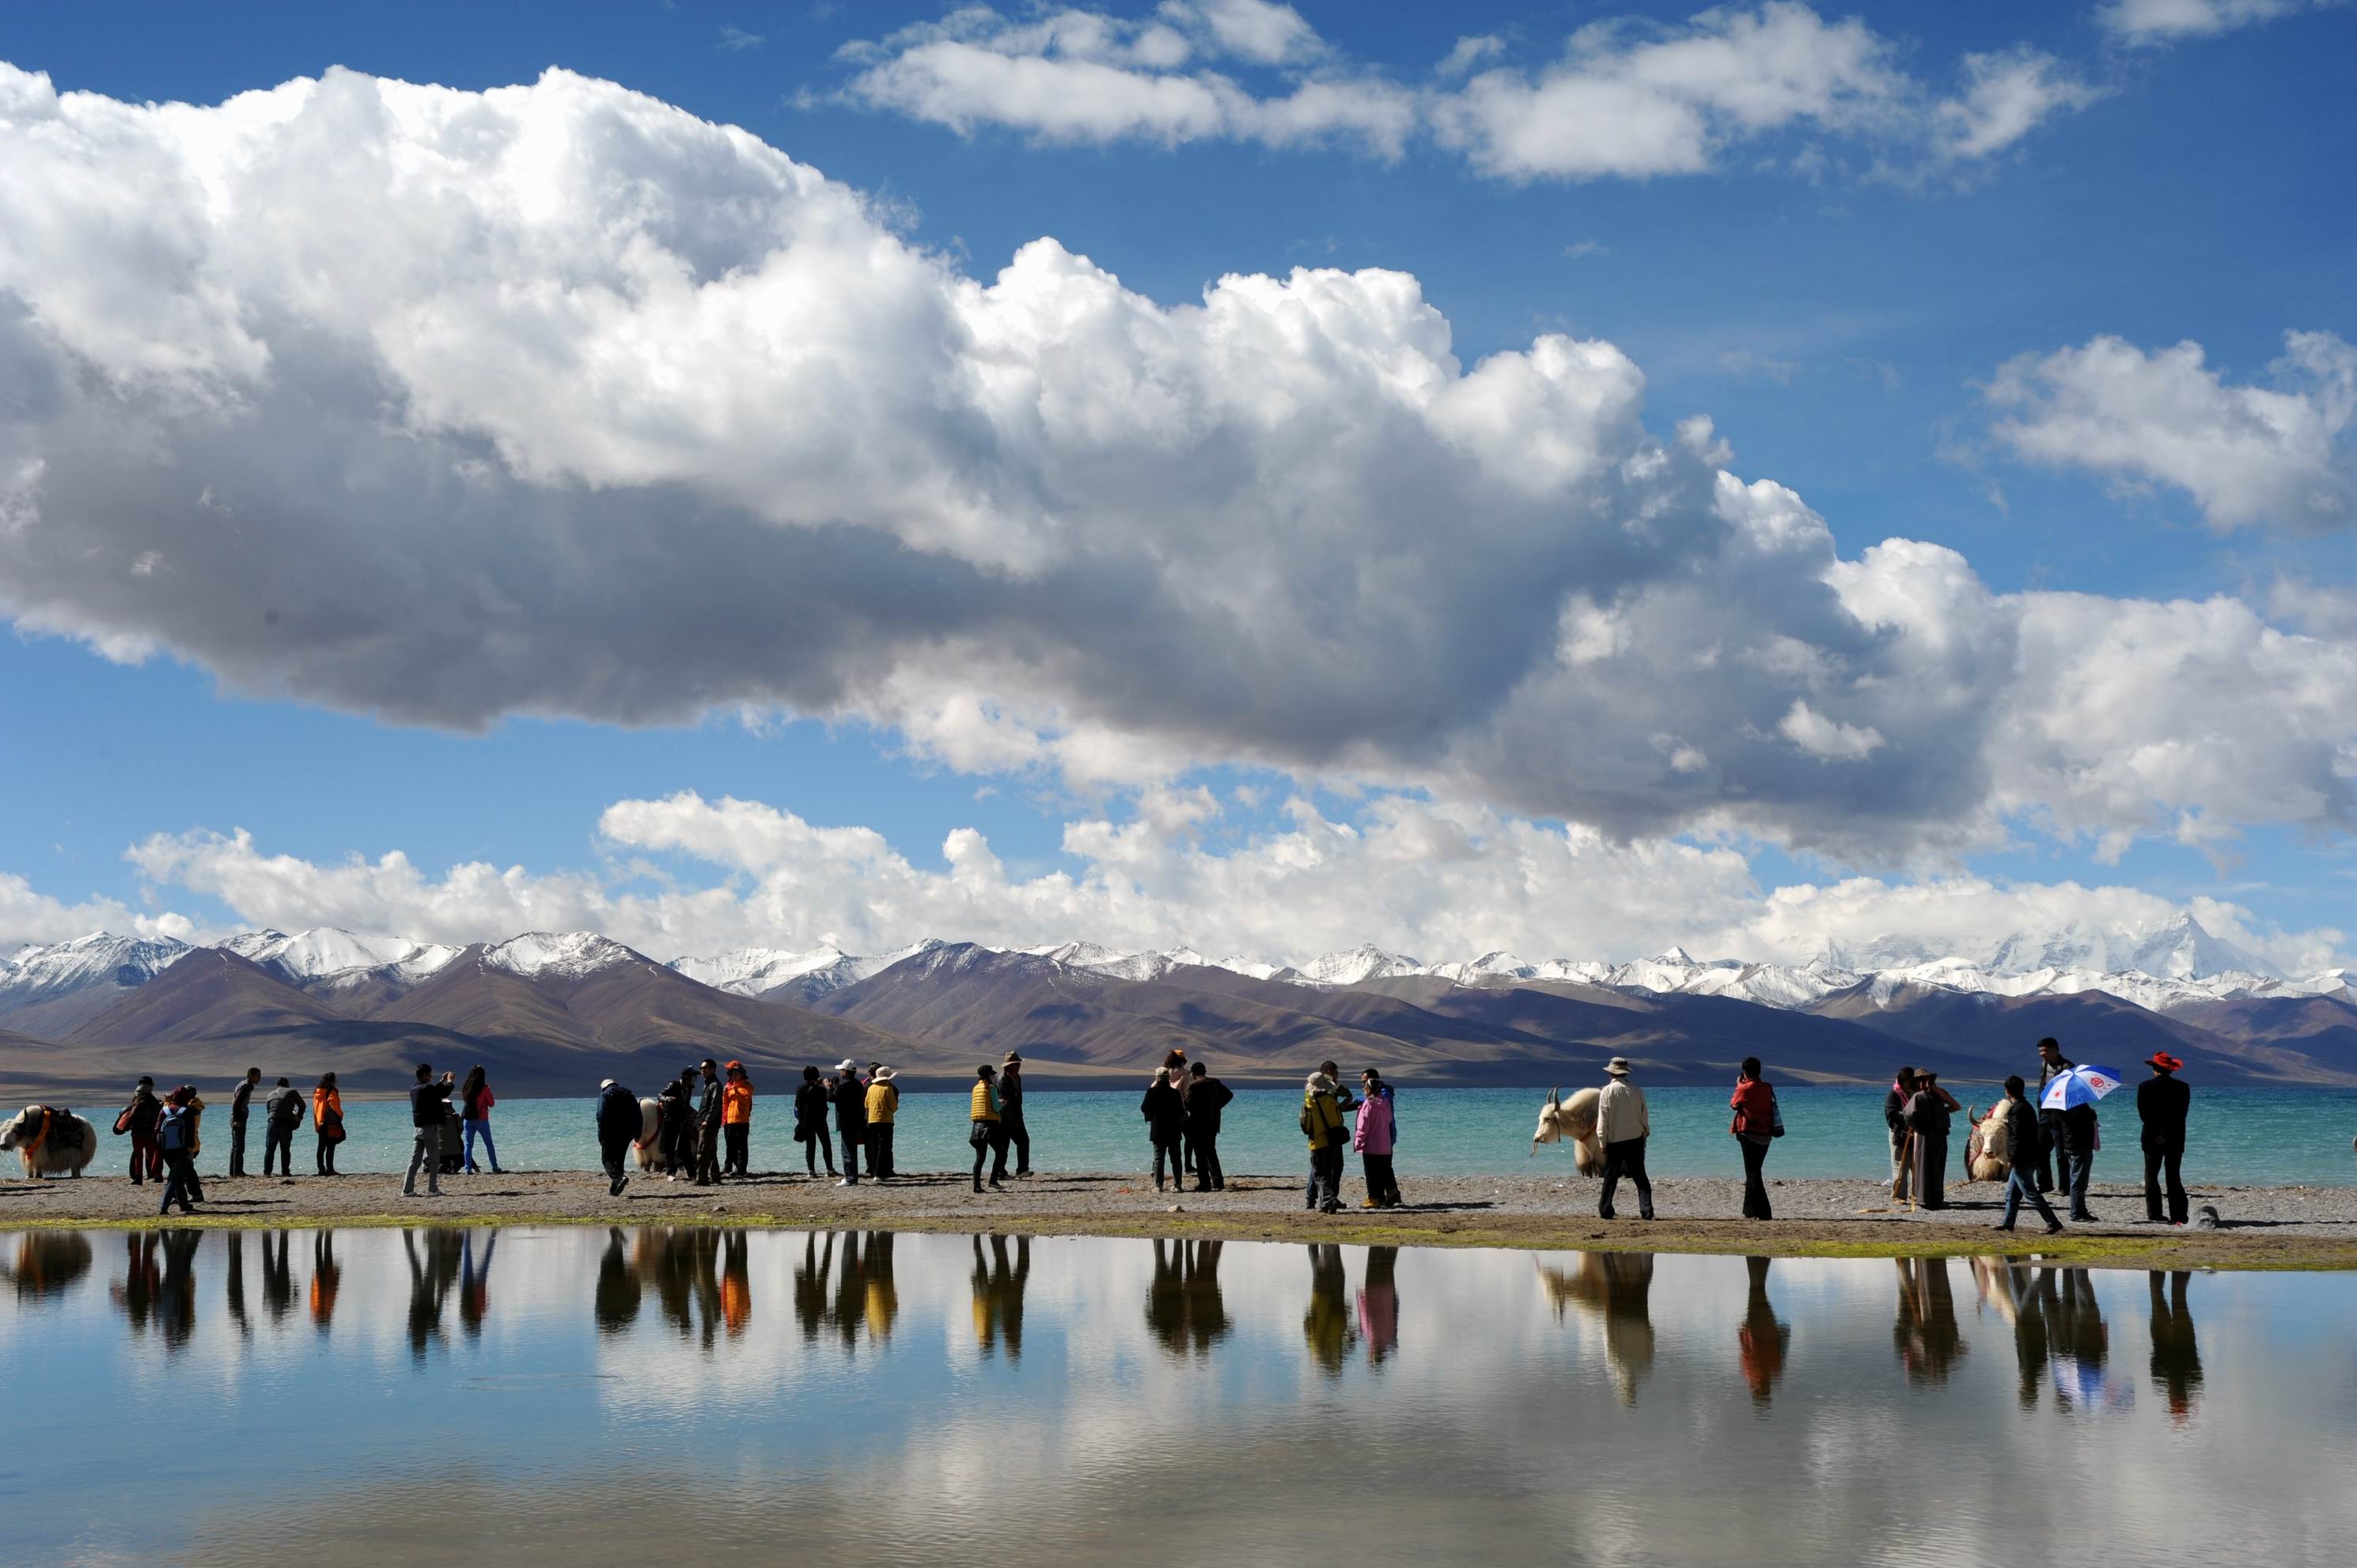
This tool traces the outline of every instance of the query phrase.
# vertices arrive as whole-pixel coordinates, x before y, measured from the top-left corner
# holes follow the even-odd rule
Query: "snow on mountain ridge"
[[[562,933],[527,932],[485,950],[482,960],[488,966],[528,977],[548,974],[567,978],[576,978],[641,957],[632,950],[597,932],[577,931]]]
[[[194,949],[171,938],[127,938],[99,931],[55,944],[27,944],[0,961],[0,999],[14,1006],[67,994],[98,983],[139,985]]]

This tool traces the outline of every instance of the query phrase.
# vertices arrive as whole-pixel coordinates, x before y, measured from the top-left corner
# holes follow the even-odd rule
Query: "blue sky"
[[[51,939],[118,908],[210,928],[322,918],[458,940],[520,916],[431,886],[466,861],[558,880],[529,910],[603,919],[645,945],[911,940],[944,918],[987,940],[1099,935],[1149,940],[1470,942],[1484,933],[1558,951],[1662,938],[1780,950],[1805,938],[1741,912],[1773,886],[1865,875],[1885,890],[1961,877],[2228,902],[2287,963],[2348,949],[2346,805],[2266,779],[2351,777],[2352,531],[2331,518],[2352,468],[2330,346],[2357,341],[2357,234],[2345,149],[2357,142],[2357,8],[2283,4],[2252,22],[2181,34],[2136,31],[2137,5],[1873,6],[1799,11],[1812,47],[1870,39],[1861,86],[1761,126],[1683,86],[1706,129],[1699,169],[1559,175],[1501,163],[1502,141],[1443,129],[1483,71],[1539,86],[1577,54],[1624,76],[1649,48],[1737,34],[1679,5],[1299,5],[1302,42],[1273,64],[1230,46],[1210,5],[1171,24],[1192,50],[1176,65],[1147,58],[1144,5],[1102,9],[1131,54],[1099,59],[1115,94],[1212,70],[1263,104],[1315,80],[1425,95],[1396,151],[1356,134],[1138,133],[1119,110],[1044,136],[1014,99],[985,113],[909,70],[928,46],[1069,64],[1078,51],[1017,37],[1048,12],[948,24],[940,5],[716,6],[642,5],[51,8],[0,21],[0,58],[71,94],[205,105],[330,68],[479,92],[564,68],[735,127],[871,199],[880,233],[985,284],[1026,243],[1049,235],[1162,308],[1197,303],[1222,274],[1375,267],[1412,275],[1464,369],[1554,333],[1611,344],[1642,374],[1641,425],[1656,440],[1706,414],[1734,475],[1791,487],[1847,561],[1892,536],[1955,551],[1987,591],[2156,604],[2230,596],[2252,608],[2249,648],[2215,650],[2218,693],[2101,744],[2104,758],[2056,761],[2069,801],[2005,776],[1966,800],[1881,708],[1897,677],[1868,671],[1831,728],[1793,727],[1782,687],[1726,744],[1785,733],[1815,761],[1719,782],[1717,803],[1654,808],[1639,787],[1548,789],[1561,757],[1419,718],[1394,736],[1354,697],[1335,737],[1289,751],[1283,708],[1249,736],[1222,735],[1216,701],[1156,722],[1122,717],[1167,671],[1098,627],[963,700],[1088,711],[1151,764],[978,751],[909,727],[893,677],[939,695],[944,676],[915,654],[849,670],[820,698],[791,671],[683,714],[548,692],[394,713],[371,687],[206,630],[219,607],[133,609],[22,557],[0,571],[19,635],[0,640],[0,872],[21,879],[0,940]],[[1354,822],[1379,800],[1438,810],[1485,844],[1562,824],[1685,857],[1637,916],[1654,863],[1557,867],[1563,886],[1484,917],[1480,888],[1366,871],[1362,932],[1342,874],[1288,911],[1283,876],[1232,877],[1203,860]],[[816,827],[868,827],[916,875],[938,874],[947,834],[979,829],[1014,885],[1061,871],[1082,890],[1019,888],[962,905],[937,890],[877,893],[873,846],[825,873],[779,847],[720,854],[694,825],[613,832],[609,805],[752,801]],[[2165,409],[2204,386],[2297,395],[2315,428],[2235,470],[2172,467]],[[1968,156],[1943,142],[1975,57],[2020,64],[2042,104],[2026,129]],[[0,251],[0,278],[63,363],[113,369],[45,302],[70,252]],[[2143,377],[2174,344],[2198,343],[2211,380],[2126,386],[2055,355],[2117,338]],[[2040,894],[2013,907],[1975,897],[1958,920],[2128,918],[2147,904]],[[627,492],[635,478],[536,472],[490,413],[481,438],[559,515],[570,483]],[[1066,853],[1068,824],[1153,822],[1160,850],[1112,860]],[[425,687],[458,682],[483,650],[427,638],[392,645]],[[427,889],[321,886],[335,865],[400,851]],[[2109,715],[2140,704],[2156,666],[2073,671]],[[2235,748],[2232,768],[2178,763],[2080,788],[2123,753]],[[192,850],[126,860],[135,843],[249,831],[253,865]],[[39,525],[68,543],[137,499],[93,497],[71,518],[47,489]],[[2052,456],[2091,399],[2120,450],[2102,461]],[[626,556],[583,546],[600,604],[630,595]],[[1540,714],[1576,756],[1598,714],[1577,703]],[[2160,617],[2123,638],[2142,651],[2211,634]],[[2243,711],[2235,683],[2308,693],[2296,712]],[[38,417],[0,406],[29,452],[64,471]],[[1815,785],[1911,751],[1918,763],[1868,787]],[[2284,370],[2287,331],[2323,335],[2322,368]],[[326,493],[295,498],[319,532],[350,525]],[[1174,502],[1152,553],[1188,549],[1188,512]],[[241,296],[249,321],[285,303],[283,278]],[[1921,917],[1864,898],[1841,929]],[[2241,753],[2250,724],[2309,749]],[[1805,640],[1761,603],[1762,646]],[[1470,72],[1434,75],[1461,38],[1479,38]],[[691,912],[663,900],[716,886],[732,900]],[[1264,694],[1301,667],[1279,658],[1249,678]],[[1206,543],[1204,575],[1254,569]],[[1231,916],[1246,886],[1273,908],[1254,921]],[[2027,355],[2018,401],[1988,393]],[[284,210],[252,209],[239,221],[264,237]],[[257,443],[304,439],[257,415]],[[1446,534],[1448,507],[1402,525]],[[2268,485],[2306,459],[2306,490]],[[1798,26],[1794,10],[1724,14]],[[1450,656],[1484,664],[1460,626]],[[1069,657],[1097,675],[1041,674]],[[2071,731],[2068,710],[2022,722]]]

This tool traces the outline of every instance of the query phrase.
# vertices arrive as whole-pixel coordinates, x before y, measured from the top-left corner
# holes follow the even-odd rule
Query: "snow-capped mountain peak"
[[[1412,975],[1422,972],[1423,966],[1415,959],[1395,954],[1369,943],[1350,950],[1327,953],[1303,966],[1298,973],[1303,981],[1317,985],[1344,986],[1362,983],[1370,980]]]
[[[138,985],[193,950],[172,938],[120,937],[100,930],[62,943],[26,945],[0,961],[0,996],[12,1004],[27,1004],[102,983],[126,987]]]
[[[574,979],[640,958],[634,950],[597,932],[576,931],[562,933],[533,932],[522,934],[486,950],[482,961],[490,967],[528,977],[545,975]]]

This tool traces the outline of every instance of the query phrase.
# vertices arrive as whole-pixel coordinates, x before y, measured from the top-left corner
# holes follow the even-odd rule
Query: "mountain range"
[[[331,1069],[360,1093],[401,1088],[415,1060],[485,1065],[509,1094],[583,1093],[604,1075],[649,1087],[702,1055],[737,1058],[775,1084],[810,1062],[889,1060],[916,1084],[962,1080],[976,1062],[1021,1049],[1041,1084],[1127,1082],[1175,1045],[1242,1081],[1286,1081],[1324,1056],[1433,1082],[1548,1083],[1583,1080],[1612,1055],[1630,1055],[1654,1081],[1719,1081],[1749,1053],[1792,1080],[1879,1080],[1902,1057],[1971,1079],[2018,1069],[2040,1036],[2054,1034],[2080,1057],[2121,1068],[2166,1047],[2208,1081],[2357,1081],[2357,999],[2346,971],[2289,978],[2183,917],[2143,930],[2016,933],[1955,954],[1897,938],[1825,952],[1802,966],[1696,959],[1678,949],[1631,963],[1522,960],[1506,952],[1430,964],[1368,945],[1292,965],[1070,942],[1015,950],[930,940],[879,955],[749,948],[661,962],[596,932],[535,933],[467,947],[358,936],[332,929],[247,931],[210,947],[102,933],[0,958],[0,1083],[42,1093],[118,1084],[138,1071],[188,1078],[232,1076],[249,1063],[299,1078]]]

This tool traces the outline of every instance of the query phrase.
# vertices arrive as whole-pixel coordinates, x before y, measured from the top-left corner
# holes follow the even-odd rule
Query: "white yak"
[[[97,1150],[97,1131],[90,1122],[67,1111],[32,1105],[9,1121],[0,1134],[0,1149],[18,1153],[27,1178],[62,1174],[78,1177],[91,1162]]]
[[[2008,1176],[2012,1166],[2005,1153],[2007,1146],[2007,1128],[2018,1102],[2008,1097],[1998,1101],[1989,1112],[1976,1116],[1968,1106],[1966,1114],[1972,1129],[1967,1139],[1964,1163],[1968,1179],[2003,1183]]]
[[[1567,1140],[1573,1144],[1575,1165],[1580,1175],[1592,1176],[1599,1173],[1603,1161],[1602,1147],[1597,1137],[1598,1110],[1600,1090],[1592,1087],[1577,1090],[1567,1101],[1562,1099],[1559,1087],[1551,1090],[1541,1111],[1534,1143],[1534,1152],[1538,1145]]]

